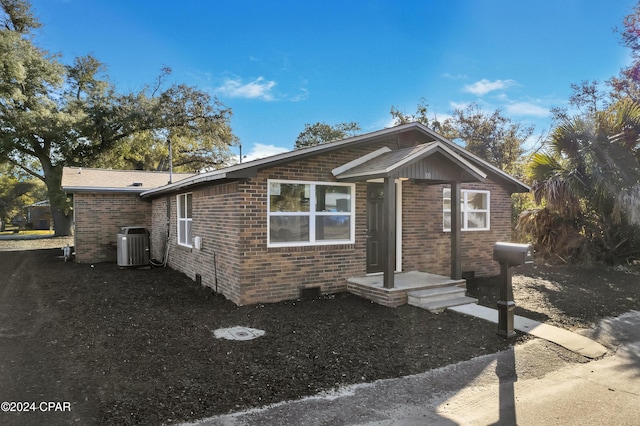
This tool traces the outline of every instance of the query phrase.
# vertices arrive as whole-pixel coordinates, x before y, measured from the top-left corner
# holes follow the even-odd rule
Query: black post
[[[461,185],[459,181],[453,181],[450,186],[451,190],[451,230],[450,234],[451,244],[450,250],[451,262],[451,279],[458,280],[462,278],[461,253],[461,200]]]
[[[395,178],[384,178],[384,221],[383,225],[384,231],[384,235],[383,284],[384,288],[394,288],[396,252],[396,225],[395,204],[396,200],[395,191]]]
[[[512,272],[508,262],[500,262],[501,271],[500,274],[500,298],[497,305],[499,316],[498,329],[497,334],[505,338],[511,338],[516,336],[514,329],[514,317],[515,303],[513,298],[512,279]]]

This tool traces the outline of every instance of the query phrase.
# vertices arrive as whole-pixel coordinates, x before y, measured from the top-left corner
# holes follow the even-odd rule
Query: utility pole
[[[172,146],[170,138],[167,138],[169,154],[168,156],[169,158],[169,182],[167,183],[171,184],[172,182],[172,166],[173,168],[172,161]]]

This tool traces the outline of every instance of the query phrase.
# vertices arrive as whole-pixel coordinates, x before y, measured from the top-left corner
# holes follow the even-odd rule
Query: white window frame
[[[490,190],[461,189],[462,218],[461,231],[485,231],[490,230]],[[477,193],[486,194],[487,208],[485,209],[470,209],[468,204],[469,194],[475,194]],[[486,227],[480,228],[468,228],[468,213],[486,213]],[[445,227],[445,215],[447,214],[451,217],[451,209],[446,209],[444,206],[445,195],[446,191],[451,191],[451,187],[447,188],[443,188],[443,232],[451,232],[451,227]]]
[[[192,248],[192,217],[188,216],[187,200],[191,200],[191,213],[193,216],[193,193],[184,193],[177,195],[176,203],[177,207],[177,229],[176,236],[178,245],[190,248]],[[188,230],[187,235],[182,235],[181,228],[182,223],[186,224],[184,228]]]
[[[267,182],[267,247],[288,247],[351,244],[355,244],[355,228],[356,186],[352,183],[347,183],[315,181],[268,179]],[[309,212],[271,212],[271,191],[272,185],[277,183],[286,184],[292,184],[309,185],[310,189],[309,202]],[[309,217],[309,241],[271,242],[271,231],[270,229],[271,217],[278,217],[288,216]],[[350,207],[348,212],[318,212],[314,211],[316,204],[316,187],[319,186],[342,186],[350,188]],[[350,236],[348,240],[316,240],[316,218],[324,216],[349,216],[350,229],[349,232]]]

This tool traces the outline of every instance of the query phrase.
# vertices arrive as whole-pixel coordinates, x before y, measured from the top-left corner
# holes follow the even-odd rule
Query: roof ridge
[[[67,169],[78,170],[85,170],[105,172],[132,173],[138,173],[161,174],[167,174],[171,173],[170,171],[148,170],[141,170],[121,169],[103,168],[99,168],[79,166],[63,166]],[[175,175],[176,174],[184,175],[186,174],[191,175],[195,175],[200,173],[198,172],[171,172]]]

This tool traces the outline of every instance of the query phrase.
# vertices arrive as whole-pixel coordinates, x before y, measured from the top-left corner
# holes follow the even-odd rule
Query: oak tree
[[[295,149],[299,149],[349,137],[355,135],[360,129],[359,123],[353,122],[348,122],[332,125],[322,122],[318,122],[314,124],[305,124],[305,129],[297,136],[295,143]]]
[[[91,55],[77,58],[69,65],[62,64],[60,55],[52,54],[36,44],[33,31],[41,26],[26,0],[0,0],[0,161],[13,165],[44,182],[50,199],[56,235],[69,235],[71,225],[69,201],[61,188],[62,168],[66,166],[123,165],[151,167],[157,168],[160,158],[167,155],[163,143],[169,138],[175,144],[178,161],[191,170],[217,167],[230,155],[228,147],[237,141],[229,125],[231,111],[210,95],[196,88],[180,84],[165,86],[163,78],[170,70],[165,68],[156,82],[137,91],[124,92],[109,81],[104,64]],[[155,159],[147,163],[139,161],[146,154]],[[123,163],[125,152],[132,158]]]

